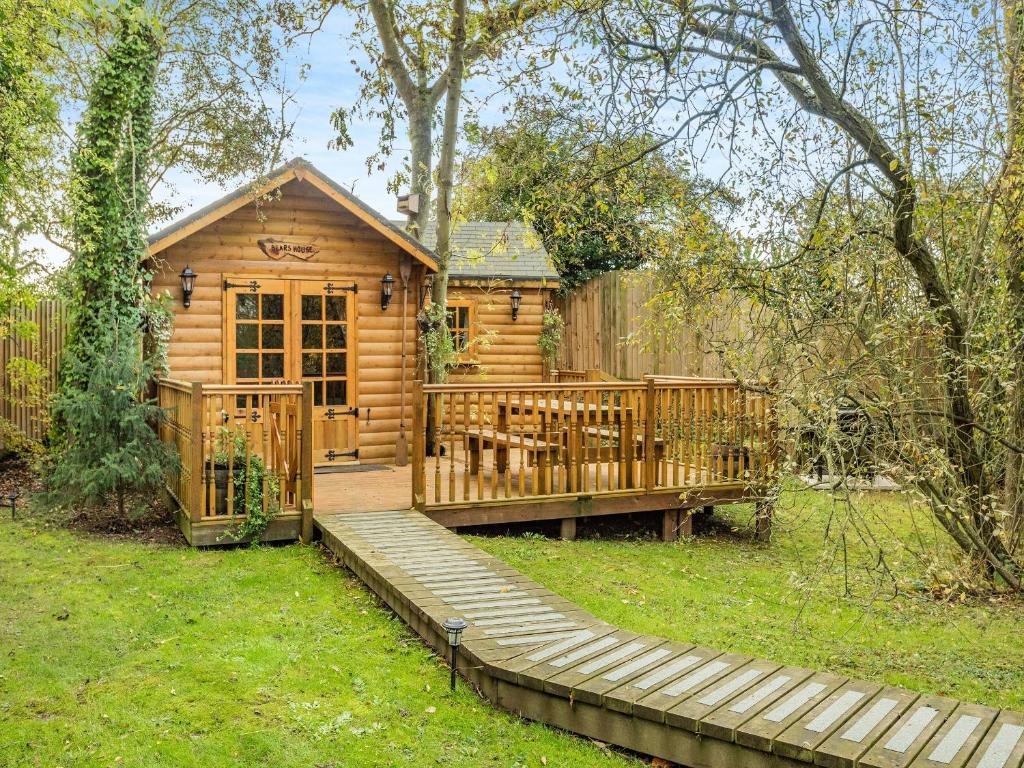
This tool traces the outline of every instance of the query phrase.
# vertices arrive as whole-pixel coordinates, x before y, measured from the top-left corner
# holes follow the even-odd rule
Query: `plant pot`
[[[214,514],[218,516],[226,516],[228,512],[229,474],[233,476],[235,489],[234,502],[234,513],[239,515],[239,502],[242,501],[238,492],[240,486],[244,487],[245,475],[245,468],[236,466],[230,470],[226,464],[216,463],[213,470],[215,495]]]
[[[713,467],[718,468],[720,458],[723,475],[728,479],[737,480],[742,478],[742,467],[750,468],[750,461],[749,448],[746,446],[734,445],[712,444],[711,451],[713,462]],[[730,467],[730,457],[732,462]]]

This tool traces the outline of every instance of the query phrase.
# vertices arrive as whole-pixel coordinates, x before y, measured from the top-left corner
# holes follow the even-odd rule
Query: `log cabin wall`
[[[291,180],[280,187],[280,195],[268,201],[250,203],[156,254],[154,289],[171,293],[176,323],[169,347],[170,376],[181,380],[214,383],[225,383],[224,306],[224,278],[241,277],[333,279],[358,283],[355,342],[357,354],[358,389],[353,404],[360,408],[359,443],[361,463],[393,463],[399,426],[402,334],[402,290],[399,267],[403,254],[399,248],[305,180]],[[410,284],[406,338],[406,424],[412,423],[411,390],[416,358],[416,308],[424,267],[415,264]],[[315,244],[320,249],[309,261],[288,255],[277,261],[264,254],[257,241],[270,236]],[[190,308],[182,308],[180,273],[187,263],[198,274]],[[393,302],[385,313],[380,308],[381,277],[388,271],[396,278]]]
[[[551,300],[553,290],[538,281],[513,284],[507,281],[477,281],[451,280],[448,297],[450,307],[458,306],[459,302],[469,302],[473,308],[473,330],[469,353],[463,356],[465,362],[454,369],[450,376],[451,383],[466,383],[476,381],[507,382],[512,383],[539,382],[544,380],[544,368],[537,342],[542,326],[542,317],[545,303]],[[518,319],[512,320],[510,296],[514,288],[518,288],[522,295]]]

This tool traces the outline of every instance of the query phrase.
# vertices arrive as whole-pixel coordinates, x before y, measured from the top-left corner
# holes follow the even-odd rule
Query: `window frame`
[[[466,337],[465,347],[461,350],[455,349],[456,358],[460,364],[472,359],[471,351],[476,335],[476,302],[471,299],[448,299],[446,306],[446,326],[454,341],[454,332],[458,330],[464,330]],[[467,325],[463,329],[457,325],[453,328],[449,323],[449,318],[453,317],[450,310],[455,310],[454,315],[457,322],[458,314],[458,309],[467,308]]]

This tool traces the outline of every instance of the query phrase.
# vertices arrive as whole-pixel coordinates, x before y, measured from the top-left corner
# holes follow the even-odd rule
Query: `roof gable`
[[[296,158],[269,173],[265,181],[258,185],[245,185],[149,237],[149,255],[156,254],[293,180],[298,180],[307,182],[390,241],[432,270],[437,270],[437,260],[432,250],[418,241],[303,159]]]

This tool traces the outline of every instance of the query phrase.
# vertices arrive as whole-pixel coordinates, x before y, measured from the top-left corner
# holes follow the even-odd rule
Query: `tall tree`
[[[941,0],[909,5],[899,2],[852,4],[835,0],[749,0],[726,4],[677,5],[659,0],[633,0],[608,11],[601,20],[611,48],[609,81],[631,94],[637,115],[660,112],[666,143],[683,138],[720,147],[732,169],[744,178],[751,215],[758,215],[765,250],[755,259],[704,273],[714,284],[747,290],[754,299],[792,310],[794,295],[806,297],[800,326],[770,317],[763,332],[786,335],[784,375],[792,377],[800,353],[841,367],[848,375],[828,378],[832,402],[854,395],[888,438],[882,458],[929,501],[935,517],[955,543],[989,574],[1020,590],[1023,571],[1005,527],[1006,509],[998,501],[999,480],[1024,448],[1008,426],[1014,406],[1006,396],[1022,389],[1020,333],[1013,330],[1007,299],[1017,275],[994,246],[990,217],[1002,155],[1005,105],[992,100],[1003,75],[993,37],[998,21],[985,6]],[[935,368],[925,390],[908,391],[897,376],[922,384],[906,335],[916,335]]]
[[[290,108],[292,97],[288,78],[282,67],[283,32],[275,16],[272,1],[256,2],[209,0],[146,0],[144,6],[160,29],[163,41],[158,56],[150,159],[143,182],[152,194],[159,184],[174,191],[167,174],[172,168],[202,182],[222,185],[265,171],[281,163],[283,142],[291,135]],[[60,44],[52,63],[52,80],[65,125],[71,125],[87,106],[98,63],[109,49],[116,28],[106,3],[84,2],[64,19]],[[55,245],[71,251],[73,238],[65,198],[71,158],[76,148],[75,132],[67,130],[55,137],[48,153],[38,162],[32,185],[19,190],[19,210],[38,219],[38,228]],[[181,209],[176,202],[149,203],[152,221],[167,220]]]
[[[1015,372],[1016,386],[1009,394],[1008,418],[1009,422],[1008,439],[1017,446],[1024,446],[1024,3],[1019,0],[1003,0],[1004,33],[1004,58],[1006,71],[1007,125],[1006,153],[1000,198],[1003,222],[1001,240],[1006,253],[1005,270],[1009,301],[1008,313],[1010,338],[1017,340],[1015,350]],[[1024,530],[1024,452],[1008,452],[1004,487],[1004,501],[1011,515],[1011,541],[1017,545]]]
[[[110,47],[100,63],[78,131],[77,149],[72,162],[71,200],[74,249],[69,269],[72,286],[71,323],[67,345],[81,359],[87,350],[98,350],[115,325],[123,345],[140,333],[145,290],[142,266],[146,251],[145,210],[149,192],[146,182],[153,134],[154,97],[160,46],[157,24],[140,3],[122,4],[114,8],[115,32]]]
[[[11,306],[31,297],[26,281],[40,270],[34,254],[21,247],[23,238],[33,227],[16,205],[21,191],[36,184],[33,169],[46,154],[59,129],[57,100],[51,77],[58,52],[58,37],[67,26],[71,8],[67,3],[10,0],[0,0],[0,19],[4,20],[0,33],[0,337],[4,336],[6,319]]]
[[[466,218],[529,221],[538,232],[560,276],[561,290],[566,291],[605,271],[636,268],[653,262],[664,252],[693,247],[699,242],[708,248],[724,246],[726,238],[715,220],[715,208],[728,198],[691,174],[683,156],[668,147],[648,153],[643,151],[652,141],[648,136],[597,136],[598,118],[577,104],[541,105],[531,96],[518,105],[510,123],[472,132],[471,150],[462,164],[458,201],[459,215]],[[640,157],[636,163],[622,164],[623,157]]]
[[[435,249],[440,265],[432,283],[430,316],[425,318],[428,378],[434,382],[443,381],[446,371],[443,359],[448,344],[435,337],[447,335],[444,323],[450,250],[451,196],[465,80],[488,64],[495,66],[508,47],[523,50],[531,25],[553,6],[545,0],[518,0],[472,5],[466,0],[420,0],[412,3],[395,0],[370,0],[366,3],[344,2],[336,6],[354,13],[357,20],[353,41],[369,58],[369,66],[357,70],[364,80],[358,104],[337,109],[331,119],[337,134],[334,145],[341,148],[351,146],[348,125],[355,115],[365,114],[382,121],[379,152],[369,159],[368,168],[392,152],[403,118],[406,122],[411,154],[407,173],[391,181],[395,191],[405,185],[421,199],[419,212],[410,218],[409,231],[417,238],[424,231],[436,191],[437,236]],[[310,14],[293,6],[290,15],[297,19],[310,18]],[[315,26],[321,26],[324,17],[335,5],[330,5]],[[439,124],[440,141],[434,132]],[[537,57],[533,52],[523,61]]]

